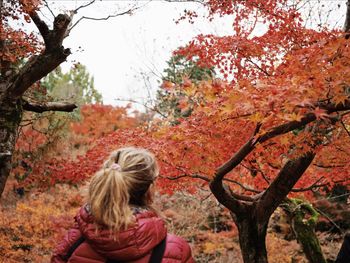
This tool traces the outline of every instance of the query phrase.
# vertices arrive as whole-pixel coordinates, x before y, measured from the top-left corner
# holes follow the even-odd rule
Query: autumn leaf
[[[326,110],[322,109],[318,107],[316,107],[312,112],[314,113],[317,119],[325,119],[329,117],[329,115]]]

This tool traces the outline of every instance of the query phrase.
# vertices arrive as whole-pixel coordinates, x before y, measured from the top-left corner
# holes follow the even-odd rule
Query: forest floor
[[[84,201],[84,187],[77,188],[65,185],[58,185],[42,193],[26,193],[24,197],[19,197],[13,193],[11,182],[10,182],[0,204],[0,262],[10,263],[15,262],[49,262],[53,247],[62,237],[73,222],[73,218],[80,206]],[[242,263],[238,240],[237,230],[227,210],[217,203],[206,191],[197,197],[184,193],[179,192],[171,196],[158,195],[155,202],[155,206],[167,223],[169,231],[183,237],[190,243],[196,262],[220,263],[227,262]],[[292,236],[291,230],[281,210],[277,210],[271,220],[266,242],[268,250],[269,262],[274,263],[302,263],[307,262],[300,246]],[[318,232],[323,251],[329,262],[334,261],[341,245],[342,235],[325,232]],[[279,229],[278,234],[274,229]]]

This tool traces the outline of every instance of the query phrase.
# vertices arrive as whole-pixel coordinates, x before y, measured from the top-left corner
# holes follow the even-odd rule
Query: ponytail
[[[152,200],[150,197],[149,187],[154,181],[158,174],[158,167],[154,157],[151,153],[143,149],[131,148],[123,148],[112,153],[108,160],[104,163],[103,168],[94,175],[91,180],[88,193],[88,202],[90,205],[92,214],[96,223],[106,226],[113,231],[118,231],[127,228],[133,221],[133,214],[130,205],[146,206],[150,207]]]
[[[125,181],[121,172],[110,168],[100,170],[92,179],[89,189],[89,203],[91,208],[91,212],[93,215],[96,222],[109,228],[113,231],[117,231],[124,228],[124,229],[132,222],[132,212],[128,204],[130,197],[128,191],[128,183]]]

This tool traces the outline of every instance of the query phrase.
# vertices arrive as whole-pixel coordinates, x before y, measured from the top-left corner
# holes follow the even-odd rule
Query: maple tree
[[[29,111],[39,113],[50,111],[56,111],[71,112],[77,107],[74,103],[66,101],[59,101],[55,98],[45,96],[38,98],[25,95],[32,94],[43,86],[37,85],[37,81],[43,78],[64,62],[71,53],[70,49],[63,46],[63,41],[77,24],[84,19],[106,20],[112,17],[131,14],[133,10],[140,8],[135,6],[123,12],[117,13],[104,18],[81,17],[73,23],[73,18],[80,10],[93,4],[96,0],[85,3],[75,9],[55,15],[44,0],[0,0],[0,116],[0,196],[3,191],[11,169],[11,163],[16,141],[18,129],[22,119],[23,111]],[[54,17],[52,25],[48,24],[39,14],[40,10],[46,6]],[[81,91],[86,96],[90,96],[90,100],[100,99],[92,84],[89,89]],[[80,67],[80,72],[74,76],[78,82],[92,82],[91,80],[78,78],[85,76],[84,69]],[[40,34],[31,30],[24,25],[33,22]]]
[[[23,95],[32,85],[45,76],[59,65],[66,60],[70,53],[70,50],[63,47],[62,42],[66,35],[71,19],[67,14],[60,14],[55,17],[52,30],[40,17],[37,12],[40,7],[40,1],[21,1],[8,0],[0,2],[1,11],[0,16],[0,72],[1,70],[0,82],[0,193],[2,193],[11,168],[11,160],[15,145],[17,131],[22,118],[22,114],[23,110],[41,112],[54,110],[61,111],[71,111],[76,107],[74,104],[62,102],[45,102],[25,100]],[[42,43],[34,32],[27,32],[20,28],[13,26],[17,23],[27,23],[24,21],[33,21],[37,27],[45,43]]]
[[[238,228],[244,262],[267,262],[265,240],[267,224],[272,213],[293,189],[296,184],[305,190],[318,186],[319,181],[324,179],[330,182],[349,180],[348,168],[349,158],[347,150],[349,143],[349,118],[347,114],[350,106],[349,95],[349,45],[348,40],[350,7],[348,2],[346,15],[345,32],[324,28],[316,30],[305,27],[297,6],[288,5],[287,1],[217,1],[208,1],[210,19],[216,14],[222,15],[233,15],[233,24],[234,34],[230,36],[199,35],[188,46],[176,52],[190,57],[198,57],[200,65],[218,67],[224,75],[233,78],[232,82],[219,85],[180,87],[198,98],[199,105],[196,118],[186,122],[186,135],[190,138],[195,138],[191,130],[202,136],[207,134],[207,138],[203,139],[201,147],[195,150],[206,161],[194,169],[189,162],[185,168],[187,176],[207,180],[213,193],[220,203],[229,209]],[[257,21],[267,24],[267,31],[260,36],[251,35]],[[215,156],[223,156],[224,151],[228,160],[224,162]],[[215,163],[213,167],[206,171],[207,161]],[[244,191],[238,191],[234,184],[239,185]],[[184,154],[195,147],[188,146]],[[204,152],[209,151],[211,156],[205,156]],[[323,170],[321,166],[335,169]],[[252,175],[246,179],[247,172]],[[248,23],[252,18],[255,23]],[[229,159],[230,152],[235,152]],[[309,167],[313,161],[315,166]],[[341,162],[346,165],[337,166]],[[196,157],[191,156],[191,162]]]
[[[59,182],[64,183],[77,184],[85,176],[73,176],[69,172],[63,176],[58,175],[54,171],[66,166],[69,167],[69,163],[66,164],[67,156],[71,159],[75,159],[75,156],[80,156],[90,149],[102,138],[107,135],[120,129],[132,129],[140,125],[143,121],[139,119],[138,111],[132,117],[128,112],[131,106],[121,107],[98,104],[87,104],[80,106],[79,117],[75,116],[68,118],[65,115],[59,116],[55,113],[41,115],[36,119],[32,119],[30,125],[25,125],[22,120],[19,136],[16,143],[16,149],[12,163],[12,173],[17,181],[14,190],[22,196],[24,192],[34,188],[38,190],[44,190]]]
[[[186,189],[192,192],[201,185],[198,181],[209,185],[211,191],[218,201],[230,211],[238,230],[243,259],[245,263],[267,262],[266,239],[267,226],[271,215],[288,195],[302,195],[303,191],[329,187],[349,180],[349,112],[350,108],[349,91],[350,74],[348,33],[350,29],[350,3],[347,4],[345,31],[323,27],[316,30],[305,26],[297,5],[290,5],[288,1],[281,0],[257,1],[225,1],[209,0],[207,4],[210,19],[216,15],[232,15],[234,34],[230,36],[199,35],[185,47],[175,52],[189,58],[196,58],[199,66],[218,68],[224,76],[233,80],[212,80],[196,83],[189,80],[177,85],[165,85],[169,92],[182,92],[193,104],[193,110],[190,116],[181,120],[175,126],[165,121],[155,122],[149,129],[121,130],[102,139],[97,146],[76,162],[56,170],[57,176],[61,174],[89,177],[100,165],[105,156],[116,147],[134,145],[147,148],[156,153],[161,165],[161,177],[158,183],[162,191],[169,192]],[[252,35],[255,25],[266,24],[266,32],[259,36]],[[187,12],[191,18],[196,16],[191,12]],[[247,23],[252,20],[257,23]]]
[[[77,183],[90,176],[97,170],[110,151],[120,146],[134,145],[150,149],[157,155],[161,168],[161,176],[157,182],[161,190],[168,193],[185,189],[193,193],[199,187],[207,185],[219,202],[231,212],[233,220],[238,228],[241,250],[245,262],[267,262],[266,239],[267,224],[271,215],[289,193],[295,195],[304,190],[311,190],[349,180],[349,114],[350,107],[349,94],[349,83],[350,79],[348,34],[350,27],[350,4],[347,5],[345,31],[331,30],[325,27],[318,30],[305,27],[297,7],[283,0],[253,1],[228,1],[208,0],[209,20],[216,15],[232,15],[234,34],[230,36],[201,35],[175,53],[196,60],[199,66],[206,68],[217,67],[223,76],[233,80],[208,80],[197,83],[189,79],[171,86],[163,85],[171,92],[185,94],[192,106],[192,114],[175,125],[163,120],[159,122],[155,120],[145,128],[121,129],[95,141],[95,147],[74,160],[54,160],[46,169],[52,181]],[[50,48],[51,37],[46,39],[47,49],[17,74],[23,73],[44,55],[51,57],[62,51],[61,45]],[[260,36],[254,36],[252,32],[257,24],[266,24],[266,31]],[[17,102],[10,100],[11,111],[5,105],[1,112],[16,113]],[[3,53],[1,70],[12,61],[9,53]],[[2,154],[0,158],[7,163],[1,169],[6,172],[9,157]],[[10,95],[19,98],[18,90],[9,89]],[[12,74],[2,71],[2,79]],[[14,136],[17,123],[9,131]],[[32,19],[37,21],[36,13],[30,12]],[[3,137],[8,138],[9,129],[8,126]],[[192,18],[196,16],[193,12],[186,12]],[[13,82],[13,87],[24,83]],[[180,106],[186,108],[186,100]],[[55,29],[49,34],[55,36]]]

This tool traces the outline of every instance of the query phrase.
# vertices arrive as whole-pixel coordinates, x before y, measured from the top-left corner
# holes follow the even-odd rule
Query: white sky
[[[195,23],[191,24],[185,21],[175,24],[175,20],[180,17],[184,9],[197,10],[199,14],[205,14],[204,8],[199,3],[172,3],[154,0],[150,2],[144,1],[137,1],[141,5],[146,5],[131,15],[124,15],[104,21],[83,20],[73,29],[70,35],[64,42],[64,46],[71,48],[73,54],[69,57],[68,62],[62,65],[64,69],[68,69],[74,62],[79,62],[87,66],[88,70],[95,78],[95,87],[102,93],[105,104],[122,105],[126,103],[117,102],[117,98],[142,100],[148,96],[142,74],[143,73],[150,77],[151,92],[153,96],[158,86],[159,77],[166,66],[166,61],[170,58],[172,51],[187,43],[194,37],[200,33],[207,34],[225,35],[232,34],[230,18],[217,18],[213,23],[203,19],[197,19]],[[83,15],[94,17],[104,17],[108,15],[127,10],[136,1],[115,0],[107,0],[101,1],[97,0],[93,5],[83,9],[76,15],[76,19]],[[74,0],[47,0],[52,10],[57,14],[59,10],[71,10],[90,1]],[[325,5],[324,10],[328,10],[330,4],[333,8],[338,2],[342,5],[333,20],[337,20],[343,16],[345,1],[333,0],[311,1],[311,11],[313,3]],[[47,10],[43,12],[49,21],[53,19]]]
[[[189,42],[192,38],[200,33],[206,34],[211,33],[222,35],[226,35],[231,32],[230,19],[217,19],[214,23],[210,23],[204,19],[199,19],[198,23],[192,24],[185,21],[176,24],[175,22],[181,15],[184,9],[196,9],[203,13],[203,8],[200,4],[190,3],[171,3],[162,1],[144,2],[139,1],[140,4],[147,4],[132,15],[124,15],[104,21],[83,20],[73,29],[70,35],[64,42],[65,47],[71,48],[73,54],[69,57],[68,62],[62,65],[64,69],[68,69],[72,63],[79,62],[87,66],[88,70],[95,78],[95,87],[102,93],[104,104],[125,105],[125,103],[117,102],[116,98],[132,98],[140,101],[148,95],[142,75],[144,73],[149,76],[153,95],[159,85],[158,80],[172,52],[177,48]],[[104,17],[109,14],[126,10],[132,1],[109,1],[95,3],[79,12],[77,18],[82,15],[96,17]],[[57,15],[57,10],[70,10],[87,2],[85,1],[53,1],[47,0],[50,6]],[[45,12],[45,16],[50,20],[50,14]]]

